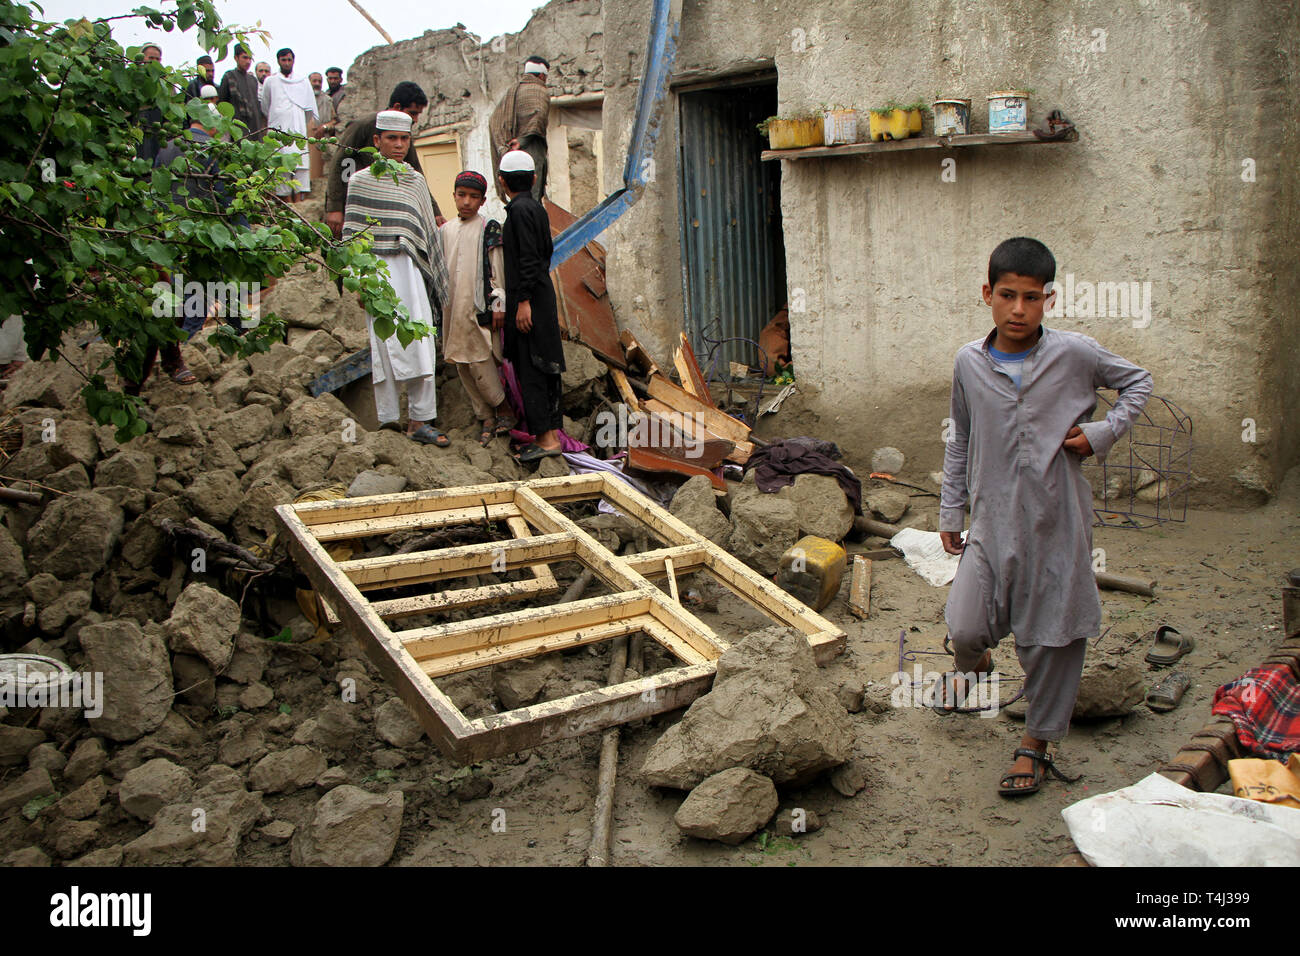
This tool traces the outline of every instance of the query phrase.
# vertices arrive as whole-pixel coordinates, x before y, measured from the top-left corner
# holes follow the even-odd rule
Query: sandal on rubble
[[[1195,648],[1195,640],[1190,636],[1184,636],[1174,627],[1162,624],[1154,631],[1144,636],[1152,641],[1151,647],[1145,657],[1146,662],[1157,665],[1172,665]]]
[[[414,441],[424,444],[430,444],[443,448],[450,446],[450,439],[437,429],[426,423],[419,426],[415,431],[408,433],[408,437]]]
[[[1182,671],[1174,671],[1169,673],[1148,692],[1145,698],[1146,705],[1153,711],[1160,712],[1167,712],[1173,710],[1179,703],[1190,686],[1191,680],[1190,676]]]
[[[1069,777],[1058,769],[1046,749],[1039,751],[1026,748],[1019,748],[1014,751],[1014,757],[1029,757],[1033,762],[1033,772],[1013,772],[1005,774],[1001,779],[997,792],[1004,797],[1012,798],[1031,795],[1037,792],[1048,773],[1063,782],[1072,783],[1080,779],[1080,776]],[[1022,787],[1008,786],[1011,782],[1019,779],[1031,779],[1031,785]]]
[[[174,383],[184,386],[190,386],[196,384],[198,380],[191,370],[186,365],[182,364],[174,368],[164,369],[164,370]]]

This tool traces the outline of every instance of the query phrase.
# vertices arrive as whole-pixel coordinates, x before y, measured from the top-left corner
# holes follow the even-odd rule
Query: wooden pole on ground
[[[620,734],[618,726],[607,728],[602,737],[592,835],[586,862],[589,867],[603,867],[609,864],[613,806]],[[620,637],[615,639],[612,649],[608,680],[610,686],[623,682],[627,659],[627,637]]]

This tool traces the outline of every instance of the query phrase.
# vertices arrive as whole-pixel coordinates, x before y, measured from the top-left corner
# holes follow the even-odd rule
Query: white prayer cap
[[[523,72],[527,74],[534,74],[547,75],[548,71],[546,66],[540,63],[533,61],[524,63]]]
[[[218,94],[217,88],[209,84],[202,86],[200,93],[200,99],[216,98]]]
[[[382,131],[410,132],[412,128],[412,121],[410,116],[407,112],[392,110],[385,110],[378,113],[376,117],[376,129]]]
[[[505,153],[502,157],[499,168],[501,173],[520,172],[535,172],[535,164],[532,156],[527,152],[520,150],[513,150]]]

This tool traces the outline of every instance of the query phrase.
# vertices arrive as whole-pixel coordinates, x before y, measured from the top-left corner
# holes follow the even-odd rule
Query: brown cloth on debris
[[[840,451],[833,442],[810,437],[798,437],[784,440],[756,450],[745,463],[745,471],[754,468],[756,485],[763,493],[773,493],[794,482],[796,475],[807,473],[828,475],[835,477],[857,514],[861,514],[861,484],[850,468],[834,460],[840,457]]]

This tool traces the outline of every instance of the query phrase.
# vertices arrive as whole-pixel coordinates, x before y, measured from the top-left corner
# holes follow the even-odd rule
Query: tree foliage
[[[185,103],[183,89],[190,77],[158,63],[143,63],[139,47],[124,48],[112,38],[113,21],[136,19],[162,31],[196,29],[198,43],[219,62],[237,39],[246,42],[246,31],[224,27],[211,0],[177,0],[163,8],[141,6],[123,16],[52,23],[35,18],[32,4],[0,0],[0,155],[0,315],[22,314],[31,357],[58,357],[70,332],[95,329],[113,348],[112,358],[91,374],[83,394],[96,420],[117,425],[119,441],[144,432],[137,401],[110,385],[103,374],[111,363],[123,381],[139,381],[147,349],[182,340],[168,283],[179,275],[188,283],[264,283],[303,262],[342,277],[347,290],[358,293],[381,338],[396,333],[403,344],[432,330],[411,319],[389,284],[385,263],[372,253],[366,234],[337,242],[323,223],[307,221],[273,192],[290,174],[296,158],[277,151],[287,142],[333,144],[270,131],[260,138],[234,119],[230,104]],[[271,313],[241,336],[224,325],[209,338],[229,355],[264,351],[284,333],[283,323]],[[182,157],[159,169],[136,153],[145,133],[141,113],[160,112],[159,142],[184,136]],[[217,134],[209,143],[191,143],[187,131],[193,118]]]

